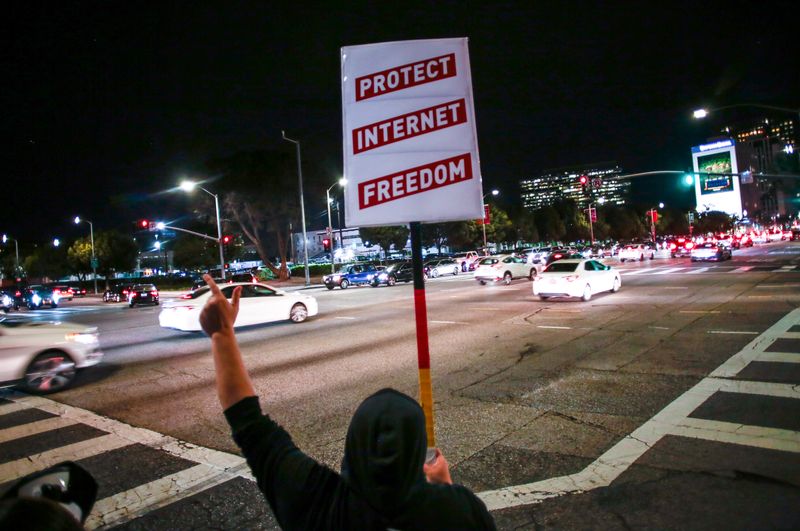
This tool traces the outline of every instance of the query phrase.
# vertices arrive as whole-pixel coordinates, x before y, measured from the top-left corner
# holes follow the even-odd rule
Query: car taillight
[[[128,290],[123,290],[122,293],[123,295],[127,295],[128,294]]]
[[[53,292],[54,296],[55,294],[59,294],[61,293],[60,289],[54,289]]]
[[[692,249],[694,246],[695,245],[691,242],[687,242],[685,246],[687,250],[688,249]]]
[[[22,294],[20,291],[16,291],[15,293],[15,297],[19,297],[23,295]]]
[[[158,292],[157,290],[154,290],[150,291],[150,293],[152,296],[158,296]]]
[[[671,243],[669,247],[673,250],[677,248],[677,245],[675,243]]]
[[[190,293],[186,293],[179,298],[184,299],[190,299],[192,298],[192,294]]]
[[[566,281],[571,282],[577,280],[579,277],[579,275],[568,275],[570,276],[566,276],[565,279]]]

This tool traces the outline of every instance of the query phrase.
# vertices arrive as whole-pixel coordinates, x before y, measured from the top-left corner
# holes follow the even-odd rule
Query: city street
[[[501,529],[567,528],[799,528],[800,519],[800,242],[781,242],[735,251],[731,261],[696,263],[662,256],[641,262],[604,261],[623,272],[620,292],[597,294],[589,301],[534,298],[529,280],[482,286],[466,274],[429,280],[426,289],[437,444],[450,462],[453,479],[480,493]],[[72,389],[40,398],[9,390],[0,391],[0,490],[12,480],[61,460],[77,460],[95,475],[101,487],[89,528],[152,529],[277,529],[276,525],[233,441],[217,400],[207,337],[158,327],[158,308],[105,304],[92,297],[25,314],[37,319],[69,321],[99,326],[104,362],[81,373]],[[288,430],[300,448],[338,471],[349,417],[362,399],[379,389],[390,386],[417,397],[417,356],[412,286],[402,283],[394,287],[306,288],[319,302],[320,314],[301,324],[285,322],[242,329],[237,336],[264,410]]]

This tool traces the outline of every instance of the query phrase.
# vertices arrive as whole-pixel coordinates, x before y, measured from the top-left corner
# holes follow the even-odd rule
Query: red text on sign
[[[448,54],[396,67],[356,78],[356,102],[384,94],[427,83],[456,76],[456,67],[455,54]]]
[[[470,153],[460,155],[433,162],[363,182],[358,185],[359,207],[364,209],[427,191],[462,182],[472,179],[472,166]]]
[[[466,110],[466,103],[464,99],[454,101],[415,111],[399,116],[357,128],[352,131],[352,141],[354,154],[356,154],[396,142],[456,125],[466,123],[467,119]]]

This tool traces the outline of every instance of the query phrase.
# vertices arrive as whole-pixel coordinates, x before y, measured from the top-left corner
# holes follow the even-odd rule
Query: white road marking
[[[795,270],[796,266],[794,265],[786,265],[772,271],[773,272],[792,272]]]
[[[467,308],[467,310],[486,311],[499,311],[500,309],[501,308],[496,308],[488,307],[484,308],[478,307],[473,307],[471,308]]]
[[[199,465],[97,502],[87,522],[87,529],[116,525],[234,478],[241,477],[250,481],[255,481],[250,473],[245,460],[240,456],[195,445],[149,430],[135,427],[77,408],[40,397],[30,396],[14,393],[10,398],[14,403],[0,405],[0,415],[21,409],[36,408],[58,416],[61,423],[81,423],[109,433],[105,435],[10,462],[0,464],[0,483],[14,479],[64,460],[77,460],[138,443],[186,460],[193,461]],[[0,435],[12,433],[8,430],[1,430]],[[32,423],[37,425],[54,419]]]
[[[453,321],[439,320],[431,320],[430,323],[443,324],[457,324],[466,325],[470,323]]]
[[[346,316],[335,316],[334,319],[345,320],[354,320],[358,319],[356,317]]]
[[[706,421],[702,419],[689,419],[689,415],[715,393],[721,391],[793,398],[800,399],[800,386],[795,385],[723,379],[735,375],[792,327],[800,323],[800,307],[785,316],[724,363],[713,372],[611,448],[580,472],[523,485],[514,486],[478,493],[490,511],[512,507],[539,503],[547,499],[573,493],[578,493],[609,485],[666,435],[672,434],[716,440],[740,441],[746,444],[765,447],[789,448],[794,452],[800,452],[800,443],[797,432],[752,426],[736,425],[736,431],[724,426],[722,432],[716,431],[714,427],[722,427],[714,421]],[[735,435],[737,431],[743,435]]]
[[[679,313],[698,314],[719,314],[720,312],[721,311],[713,310],[680,310]]]
[[[703,267],[695,269],[692,271],[690,271],[686,274],[698,274],[703,273],[713,268],[711,267]]]
[[[661,288],[664,289],[684,290],[689,289],[688,287],[684,286],[665,286]]]
[[[791,363],[800,363],[800,353],[786,352],[773,352],[764,352],[758,355],[753,361],[764,362]]]
[[[85,525],[87,529],[94,529],[100,527],[109,527],[137,517],[156,509],[186,498],[198,492],[212,487],[233,479],[234,475],[230,473],[205,464],[199,464],[190,468],[158,479],[103,499],[96,502]]]
[[[66,460],[75,461],[96,455],[132,444],[132,442],[113,434],[109,434],[60,447],[0,464],[0,483],[10,481]]]
[[[768,289],[780,289],[788,287],[800,287],[800,284],[794,283],[785,283],[781,284],[763,284],[755,286],[755,288]]]
[[[760,332],[752,331],[740,331],[718,330],[710,330],[706,333],[713,334],[718,334],[751,335],[758,335]]]
[[[730,273],[735,273],[746,272],[751,270],[755,267],[753,266],[743,266],[730,271]]]
[[[572,327],[560,326],[540,325],[538,325],[537,328],[550,329],[568,330],[572,329]]]
[[[669,330],[671,329],[667,327],[655,326],[648,326],[648,328],[662,330]]]
[[[60,417],[49,418],[29,423],[0,430],[0,443],[2,443],[16,439],[38,434],[76,424],[77,421]]]
[[[670,268],[662,271],[658,271],[651,274],[655,275],[663,275],[673,273],[684,270],[686,268],[682,267],[677,267],[679,268]]]
[[[686,418],[670,431],[670,435],[677,435],[691,438],[702,439],[767,449],[798,453],[800,449],[800,432],[759,426],[751,426],[713,420],[690,418]]]

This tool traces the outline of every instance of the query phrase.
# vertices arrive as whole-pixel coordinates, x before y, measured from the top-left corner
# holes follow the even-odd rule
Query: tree
[[[83,281],[85,281],[87,273],[92,271],[91,265],[92,249],[89,237],[83,237],[76,240],[67,250],[67,258],[70,269]]]
[[[219,258],[218,251],[218,246],[209,240],[203,239],[195,236],[185,235],[181,235],[175,238],[172,249],[173,251],[173,262],[176,268],[189,270],[202,268],[211,265],[218,265]]]
[[[735,218],[724,212],[718,211],[710,211],[699,214],[695,223],[695,231],[699,233],[712,232],[726,232],[732,229],[735,222]]]
[[[539,209],[534,213],[539,234],[544,240],[553,242],[561,240],[566,235],[566,228],[554,205],[550,205]]]
[[[516,231],[512,222],[505,211],[496,206],[492,206],[491,209],[490,223],[486,227],[486,236],[487,242],[491,241],[497,244],[516,240]],[[469,222],[475,226],[475,232],[479,232],[482,240],[483,228],[475,221]]]
[[[282,281],[290,277],[287,265],[288,248],[291,236],[289,226],[294,221],[298,226],[299,210],[296,183],[296,169],[293,165],[294,159],[283,153],[263,150],[236,153],[228,157],[210,161],[207,165],[211,172],[223,176],[219,183],[224,192],[224,209],[240,227],[246,239],[252,243],[265,266]],[[279,255],[280,264],[276,265],[270,257]]]
[[[536,222],[536,218],[534,214],[528,210],[522,209],[516,213],[515,217],[516,221],[516,236],[517,240],[528,243],[538,242],[540,238]]]
[[[362,241],[378,245],[384,253],[384,257],[388,257],[389,251],[392,246],[397,250],[403,249],[408,241],[409,233],[409,227],[404,225],[397,226],[363,227],[359,228],[359,234]]]
[[[44,278],[56,279],[66,275],[70,270],[69,264],[67,258],[67,249],[63,247],[56,247],[49,245],[45,245],[37,248],[24,259],[24,267],[29,277],[45,279]]]
[[[116,230],[100,231],[95,239],[95,253],[98,263],[97,272],[105,278],[111,277],[115,271],[131,271],[135,266],[138,253],[138,248],[131,236],[122,233]]]

